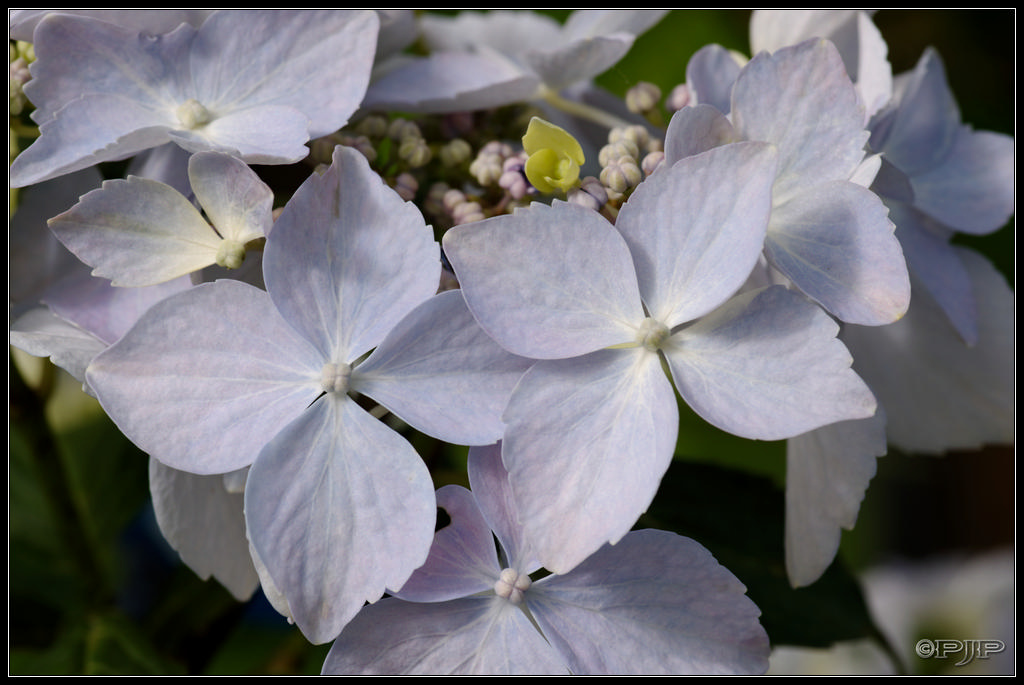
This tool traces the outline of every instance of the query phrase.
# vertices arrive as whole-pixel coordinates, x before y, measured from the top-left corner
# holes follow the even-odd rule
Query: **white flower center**
[[[324,365],[321,374],[321,386],[324,392],[335,393],[345,393],[348,389],[351,373],[351,366],[346,363],[328,363]]]
[[[523,594],[530,586],[532,581],[527,574],[520,574],[511,568],[507,568],[501,571],[499,578],[494,585],[494,590],[495,594],[507,600],[511,603],[517,605],[523,601]]]
[[[666,325],[654,319],[647,317],[638,328],[637,335],[637,343],[641,345],[650,351],[656,351],[661,348],[664,343],[670,336],[670,330]]]
[[[244,244],[233,240],[223,240],[219,246],[215,260],[217,265],[231,269],[236,269],[240,267],[244,259],[246,250]]]
[[[198,101],[190,98],[180,105],[176,111],[177,118],[184,128],[189,129],[195,129],[208,123],[213,119],[213,115]]]

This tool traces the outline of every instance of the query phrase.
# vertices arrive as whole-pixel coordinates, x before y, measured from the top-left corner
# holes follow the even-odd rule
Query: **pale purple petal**
[[[221,239],[192,204],[176,190],[159,182],[137,177],[104,181],[102,187],[83,196],[78,204],[49,221],[49,226],[58,239],[84,262],[93,267],[93,275],[109,279],[116,286],[146,286],[165,282],[198,270],[215,262]]]
[[[350,363],[377,344],[412,309],[437,292],[440,276],[439,248],[416,206],[406,202],[371,169],[365,157],[355,149],[339,146],[335,149],[332,165],[322,174],[312,174],[293,195],[276,221],[264,252],[263,267],[267,289],[284,318],[319,349],[325,361]]]
[[[664,18],[669,10],[606,9],[602,10],[587,9],[573,11],[566,19],[563,30],[566,36],[573,39],[585,38],[621,32],[629,34],[638,35],[650,29]]]
[[[1014,295],[1003,276],[983,256],[961,247],[956,250],[969,275],[978,306],[978,343],[968,347],[950,325],[944,312],[923,291],[915,290],[914,301],[906,317],[890,326],[870,329],[849,326],[843,337],[855,357],[857,369],[875,392],[886,412],[889,443],[913,453],[937,453],[955,449],[975,449],[984,444],[1013,444],[1015,431],[1015,336]]]
[[[420,17],[421,36],[432,51],[470,51],[479,46],[486,46],[506,55],[518,55],[532,48],[547,48],[557,44],[563,39],[563,28],[551,17],[530,11],[495,10],[486,12],[464,11],[454,16],[426,13]]]
[[[859,420],[838,422],[787,440],[786,482],[785,551],[787,574],[794,588],[813,584],[834,560],[839,547],[842,529],[853,529],[869,482],[876,472],[876,458],[886,454],[885,417],[880,409],[875,416]]]
[[[513,387],[533,361],[510,354],[494,342],[475,321],[458,291],[447,291],[428,299],[397,324],[366,361],[353,370],[349,389],[373,398],[407,423],[424,433],[454,444],[488,444],[499,440],[505,430],[501,417]]]
[[[629,52],[634,40],[634,35],[626,33],[616,33],[608,35],[593,36],[570,41],[563,37],[555,46],[531,50],[523,54],[523,60],[543,81],[544,85],[557,91],[576,82],[596,77],[616,64]]]
[[[10,345],[36,357],[48,358],[57,366],[63,369],[76,379],[84,383],[86,368],[94,357],[106,349],[107,344],[92,334],[59,317],[46,307],[35,307],[24,312],[10,325],[9,338]]]
[[[956,250],[951,243],[952,230],[923,213],[911,204],[891,201],[887,202],[892,220],[896,223],[896,235],[900,242],[906,258],[908,266],[916,280],[917,292],[926,291],[942,309],[965,342],[972,346],[978,339],[977,306],[970,278]]]
[[[820,308],[779,285],[738,295],[713,313],[673,335],[669,344],[663,348],[679,393],[696,412],[713,425],[741,437],[765,440],[788,438],[840,420],[862,418],[873,415],[877,403],[865,384],[851,369],[851,355],[835,336],[839,327]]]
[[[924,53],[913,70],[900,79],[897,94],[898,109],[884,119],[884,126],[872,127],[871,148],[883,152],[888,159],[903,172],[911,176],[933,169],[947,157],[960,129],[960,113],[946,80],[944,68],[937,52],[929,48]]]
[[[709,105],[724,113],[728,113],[731,107],[732,88],[741,69],[741,65],[730,51],[716,43],[701,47],[690,59],[686,69],[686,86],[690,91],[693,104]]]
[[[259,580],[250,556],[243,511],[243,496],[239,493],[230,493],[225,489],[223,475],[200,476],[172,469],[151,458],[149,470],[149,482],[157,524],[170,546],[178,552],[185,563],[203,580],[213,577],[241,601],[247,601],[259,586]]]
[[[320,137],[341,128],[359,105],[368,83],[375,53],[379,22],[376,13],[370,10],[291,10],[268,9],[264,10],[223,10],[212,14],[200,28],[190,54],[190,67],[195,80],[196,98],[211,111],[227,114],[244,109],[280,105],[299,108],[309,119],[309,137]],[[273,122],[263,132],[272,129]]]
[[[503,464],[501,442],[492,445],[471,447],[468,454],[467,471],[470,485],[480,511],[497,538],[507,558],[503,563],[518,573],[532,573],[540,567],[533,559],[525,533],[521,526],[507,471]]]
[[[753,11],[750,18],[749,33],[751,52],[756,54],[762,51],[773,52],[781,48],[795,45],[809,38],[828,38],[845,24],[855,17],[857,10],[767,10],[759,9]]]
[[[979,235],[990,233],[1004,226],[1015,210],[1015,144],[1012,136],[986,131],[974,131],[967,126],[959,128],[946,158],[940,165],[911,177],[916,207],[957,231]]]
[[[732,122],[741,138],[772,143],[779,150],[779,177],[774,191],[777,203],[785,201],[808,185],[848,179],[861,161],[868,135],[864,128],[864,111],[835,46],[827,40],[812,39],[798,45],[781,49],[773,54],[762,53],[754,57],[742,70],[734,87],[731,114]]]
[[[266,236],[272,227],[273,192],[247,164],[234,157],[214,152],[200,152],[191,157],[188,164],[190,184],[207,217],[222,238],[243,243]]]
[[[192,288],[155,304],[123,338],[92,362],[86,377],[108,415],[128,438],[150,455],[175,468],[201,474],[224,473],[249,465],[268,441],[303,411],[320,392],[321,357],[280,318],[265,292],[236,281],[225,280]]]
[[[567,670],[563,660],[520,609],[491,595],[430,604],[412,603],[388,598],[362,610],[334,643],[323,666],[322,674],[337,675],[356,674],[375,675],[477,675],[494,676],[524,674],[566,674]]]
[[[492,532],[477,506],[473,493],[458,485],[447,485],[437,491],[437,506],[448,514],[451,523],[435,533],[429,556],[424,564],[416,569],[401,589],[391,594],[406,601],[419,602],[436,602],[465,597],[492,589],[501,571]]]
[[[906,310],[911,296],[906,260],[885,206],[877,196],[862,186],[847,181],[835,181],[814,186],[773,207],[765,249],[769,261],[805,293],[842,321],[866,325],[881,325],[897,320]]]
[[[108,281],[85,274],[80,274],[67,277],[49,289],[43,300],[57,315],[89,332],[108,345],[114,343],[132,327],[141,315],[153,305],[169,296],[183,291],[191,287],[191,282],[187,275],[158,285],[140,288],[120,288],[112,286]]]
[[[628,246],[614,227],[598,214],[578,205],[558,201],[552,206],[535,203],[512,214],[451,228],[443,238],[445,253],[453,267],[469,307],[481,325],[498,343],[515,354],[540,359],[576,356],[609,346],[633,341],[644,315]]]
[[[670,327],[698,318],[720,304],[737,291],[751,273],[761,254],[768,225],[776,167],[774,147],[761,143],[739,143],[716,148],[700,155],[688,157],[661,171],[639,185],[621,209],[615,224],[629,245],[639,280],[640,291],[651,317]]]
[[[253,164],[285,164],[299,161],[309,154],[307,146],[309,121],[307,115],[294,107],[274,105],[244,108],[218,117],[206,125],[192,130],[173,130],[168,132],[168,138],[189,152],[212,150],[242,158]]]
[[[245,494],[245,510],[250,539],[273,582],[286,598],[296,625],[316,645],[334,639],[365,603],[379,600],[387,588],[400,588],[426,559],[434,533],[436,499],[428,470],[411,445],[348,398],[327,394],[307,409],[272,439],[250,468]]]
[[[63,9],[59,12],[91,17],[137,31],[157,34],[169,32],[182,23],[187,23],[198,27],[209,14],[211,10],[187,9],[164,9],[157,11],[146,9]],[[35,27],[45,15],[54,11],[46,9],[22,10],[10,10],[9,16],[10,30],[10,37],[15,40],[32,41]]]
[[[419,113],[444,113],[479,110],[531,99],[535,95],[540,84],[538,77],[498,54],[485,50],[478,52],[435,52],[427,57],[405,60],[369,85],[363,106],[369,110],[395,110]]]
[[[574,359],[540,362],[529,370],[514,393],[505,417],[509,425],[502,448],[522,526],[541,564],[556,574],[567,572],[607,542],[618,542],[648,507],[669,464],[675,446],[678,415],[672,387],[663,372],[658,355],[641,348],[618,350],[603,350]]]
[[[529,607],[548,640],[565,656],[574,675],[694,675],[763,674],[768,668],[769,638],[757,619],[761,612],[745,594],[745,587],[702,546],[690,539],[666,531],[642,530],[629,533],[614,546],[605,546],[566,576],[550,576],[534,584],[527,593]]]
[[[126,158],[139,152],[169,142],[170,118],[160,114],[155,114],[147,107],[119,95],[84,96],[72,102],[55,117],[40,125],[41,136],[15,158],[10,167],[10,182],[12,187],[24,187],[88,168],[101,162]]]
[[[698,105],[685,107],[674,114],[670,120],[665,139],[665,164],[670,167],[683,158],[702,153],[718,146],[741,140],[727,116],[714,106],[703,104]]]

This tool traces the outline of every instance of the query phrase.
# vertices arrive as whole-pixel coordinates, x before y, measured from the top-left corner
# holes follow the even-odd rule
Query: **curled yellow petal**
[[[565,192],[579,184],[579,170],[585,159],[579,142],[564,129],[537,117],[533,117],[522,140],[525,152],[529,156],[524,169],[527,178],[533,186],[542,193]]]

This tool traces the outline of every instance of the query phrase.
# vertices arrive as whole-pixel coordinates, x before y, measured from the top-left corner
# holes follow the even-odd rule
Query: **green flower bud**
[[[528,180],[539,191],[545,193],[566,192],[579,184],[580,167],[585,161],[582,148],[576,139],[563,129],[537,117],[533,117],[523,138],[524,149],[529,156],[526,162],[524,170]]]

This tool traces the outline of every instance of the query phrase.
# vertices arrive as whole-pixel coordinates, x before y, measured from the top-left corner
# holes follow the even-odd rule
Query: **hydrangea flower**
[[[220,10],[211,14],[198,28],[185,23],[167,34],[154,35],[85,16],[51,13],[41,18],[34,32],[35,60],[25,92],[36,108],[31,117],[40,125],[40,137],[11,164],[10,181],[13,188],[29,185],[105,161],[121,159],[171,141],[192,152],[214,149],[236,155],[250,163],[271,164],[292,163],[307,156],[306,140],[331,133],[346,123],[363,98],[374,59],[378,20],[372,10],[347,11]]]
[[[501,436],[500,410],[527,363],[500,349],[477,327],[457,292],[436,293],[440,279],[439,248],[418,210],[385,185],[358,151],[338,146],[330,168],[309,178],[289,200],[267,241],[263,265],[267,291],[231,279],[202,284],[156,305],[121,339],[92,362],[86,375],[104,409],[130,439],[163,464],[199,475],[222,474],[250,466],[245,488],[245,515],[249,539],[272,584],[286,597],[288,614],[312,642],[330,641],[365,601],[376,601],[388,587],[399,587],[425,559],[433,532],[434,492],[429,472],[410,444],[356,402],[355,393],[371,397],[411,425],[433,437],[462,444],[487,444]]]
[[[273,191],[243,161],[222,152],[195,153],[188,161],[189,184],[207,218],[184,196],[167,184],[137,176],[105,181],[102,187],[83,196],[75,206],[50,220],[49,227],[60,241],[84,262],[94,268],[93,274],[110,279],[115,286],[141,286],[158,284],[214,264],[233,269],[240,268],[249,242],[265,238],[272,228]]]
[[[886,162],[871,188],[882,197],[889,209],[909,265],[925,289],[938,301],[967,344],[977,343],[976,297],[971,291],[970,277],[950,240],[956,232],[985,236],[1003,226],[1014,212],[1014,139],[1008,135],[987,131],[976,131],[961,122],[959,109],[949,89],[941,59],[934,50],[926,50],[913,71],[899,76],[894,102],[872,120],[870,146]]]
[[[971,290],[978,294],[978,343],[968,347],[950,324],[942,307],[921,282],[914,280],[914,298],[905,318],[883,327],[846,326],[840,337],[854,356],[854,368],[867,383],[880,403],[878,414],[872,418],[837,423],[790,439],[787,443],[786,518],[786,566],[792,584],[799,586],[814,583],[835,557],[842,529],[853,529],[867,486],[874,475],[876,458],[885,454],[889,444],[910,454],[937,454],[956,449],[977,449],[985,445],[1014,442],[1013,391],[1014,330],[1013,292],[987,259],[969,249],[955,248],[970,277]]]
[[[771,266],[841,321],[866,325],[881,325],[897,320],[906,310],[911,295],[906,263],[885,206],[867,187],[878,165],[866,170],[864,111],[836,49],[828,40],[812,39],[799,45],[757,55],[739,72],[731,92],[731,105],[728,115],[707,104],[684,108],[673,116],[666,134],[665,160],[668,164],[711,147],[739,140],[764,141],[775,145],[779,152],[779,169],[772,193],[772,210],[763,252]]]
[[[605,546],[569,574],[530,579],[537,566],[532,559],[529,537],[520,529],[499,446],[471,447],[468,465],[471,492],[454,484],[438,490],[438,504],[452,520],[436,534],[429,559],[394,596],[366,608],[341,632],[322,667],[325,674],[618,674],[762,674],[767,668],[768,638],[758,621],[759,610],[744,594],[744,586],[695,541],[660,530],[631,531],[616,546]],[[493,535],[497,535],[502,554],[497,554]]]
[[[482,109],[531,100],[597,76],[615,64],[628,52],[637,36],[658,22],[664,16],[665,10],[576,10],[562,26],[551,18],[532,12],[499,10],[486,13],[463,12],[454,17],[426,14],[420,18],[420,34],[430,52],[426,57],[407,59],[389,69],[370,85],[364,105],[371,109],[392,109],[414,112],[453,112]]]
[[[650,503],[675,449],[678,418],[674,389],[661,368],[666,363],[680,395],[708,422],[742,437],[771,440],[789,437],[838,420],[869,417],[876,407],[870,392],[851,369],[848,351],[834,338],[838,327],[822,310],[799,294],[780,286],[735,295],[755,266],[763,246],[776,167],[775,149],[763,143],[740,143],[686,158],[644,180],[622,207],[614,226],[597,213],[570,203],[538,205],[447,231],[443,244],[471,311],[485,330],[510,352],[539,360],[516,386],[504,415],[507,426],[502,447],[521,521],[543,565],[557,574],[567,572],[602,545],[620,539]]]

